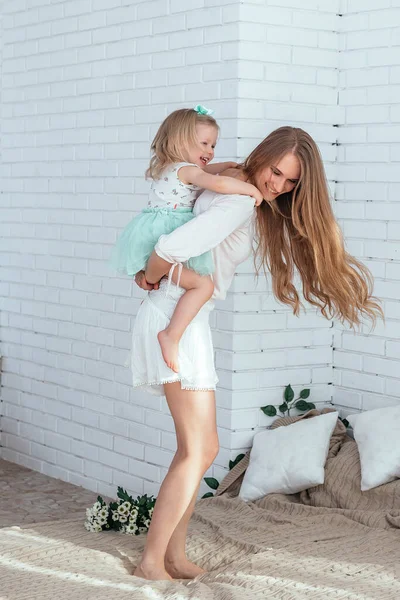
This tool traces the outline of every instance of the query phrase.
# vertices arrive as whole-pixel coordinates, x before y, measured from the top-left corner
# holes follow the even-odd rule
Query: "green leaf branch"
[[[295,398],[295,394],[290,384],[286,386],[284,393],[284,401],[278,408],[278,410],[282,416],[290,416],[290,411],[295,408],[299,411],[303,413],[315,408],[315,404],[306,400],[310,395],[310,389],[302,389],[298,398]],[[260,408],[267,416],[272,417],[277,416],[278,412],[276,406],[272,405],[267,405]]]

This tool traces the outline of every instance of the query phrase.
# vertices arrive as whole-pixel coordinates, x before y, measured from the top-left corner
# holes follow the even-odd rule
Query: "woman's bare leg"
[[[147,537],[146,545],[140,562],[134,574],[147,579],[172,579],[167,572],[165,563],[168,546],[174,532],[186,513],[197,490],[202,477],[218,453],[218,441],[216,423],[215,394],[211,391],[182,390],[179,382],[164,385],[167,400],[175,425],[177,437],[177,447],[176,458],[171,465],[159,491]],[[187,567],[187,562],[180,565],[174,563],[175,572],[183,573]],[[178,557],[178,548],[173,544],[174,556]],[[178,530],[178,534],[182,530],[184,523]]]
[[[186,555],[186,540],[189,522],[194,510],[200,486],[200,483],[185,513],[172,535],[167,550],[165,560],[166,571],[175,579],[190,579],[206,572],[205,570],[189,560]]]
[[[158,334],[158,338],[164,359],[168,367],[177,372],[179,371],[178,358],[178,352],[179,342],[186,328],[204,305],[211,297],[214,291],[214,286],[210,276],[201,276],[191,269],[183,268],[179,281],[179,285],[187,291],[179,300],[167,328]],[[165,261],[162,259],[153,251],[146,268],[145,274],[146,280],[150,283],[154,283],[156,278],[165,268]],[[178,282],[178,276],[177,269],[173,272],[172,280],[176,285]]]

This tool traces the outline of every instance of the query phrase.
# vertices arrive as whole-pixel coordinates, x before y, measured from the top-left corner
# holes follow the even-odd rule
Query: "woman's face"
[[[297,184],[300,177],[300,164],[298,159],[294,154],[289,152],[276,162],[262,170],[256,176],[256,186],[263,195],[264,199],[268,202],[273,200],[282,194],[292,191]]]

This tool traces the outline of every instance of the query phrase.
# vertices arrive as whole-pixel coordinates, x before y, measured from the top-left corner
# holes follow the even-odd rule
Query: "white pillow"
[[[324,482],[324,467],[329,449],[330,439],[338,418],[338,412],[332,412],[296,422],[288,426],[282,426],[272,430],[264,430],[255,435],[251,452],[249,464],[243,480],[239,495],[245,501],[255,500],[267,494],[278,492],[286,494],[296,493]]]
[[[400,477],[400,406],[377,409],[347,416],[348,420],[354,429],[354,436],[359,450],[361,466],[361,490],[366,491]]]

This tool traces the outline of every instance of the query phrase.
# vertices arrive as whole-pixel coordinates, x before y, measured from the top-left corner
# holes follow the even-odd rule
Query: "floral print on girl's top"
[[[202,189],[198,186],[185,184],[179,179],[178,174],[179,169],[184,166],[195,166],[199,168],[198,165],[182,162],[173,165],[165,171],[159,180],[153,180],[151,186],[149,199],[147,208],[162,208],[172,210],[179,208],[193,208],[195,202]]]

